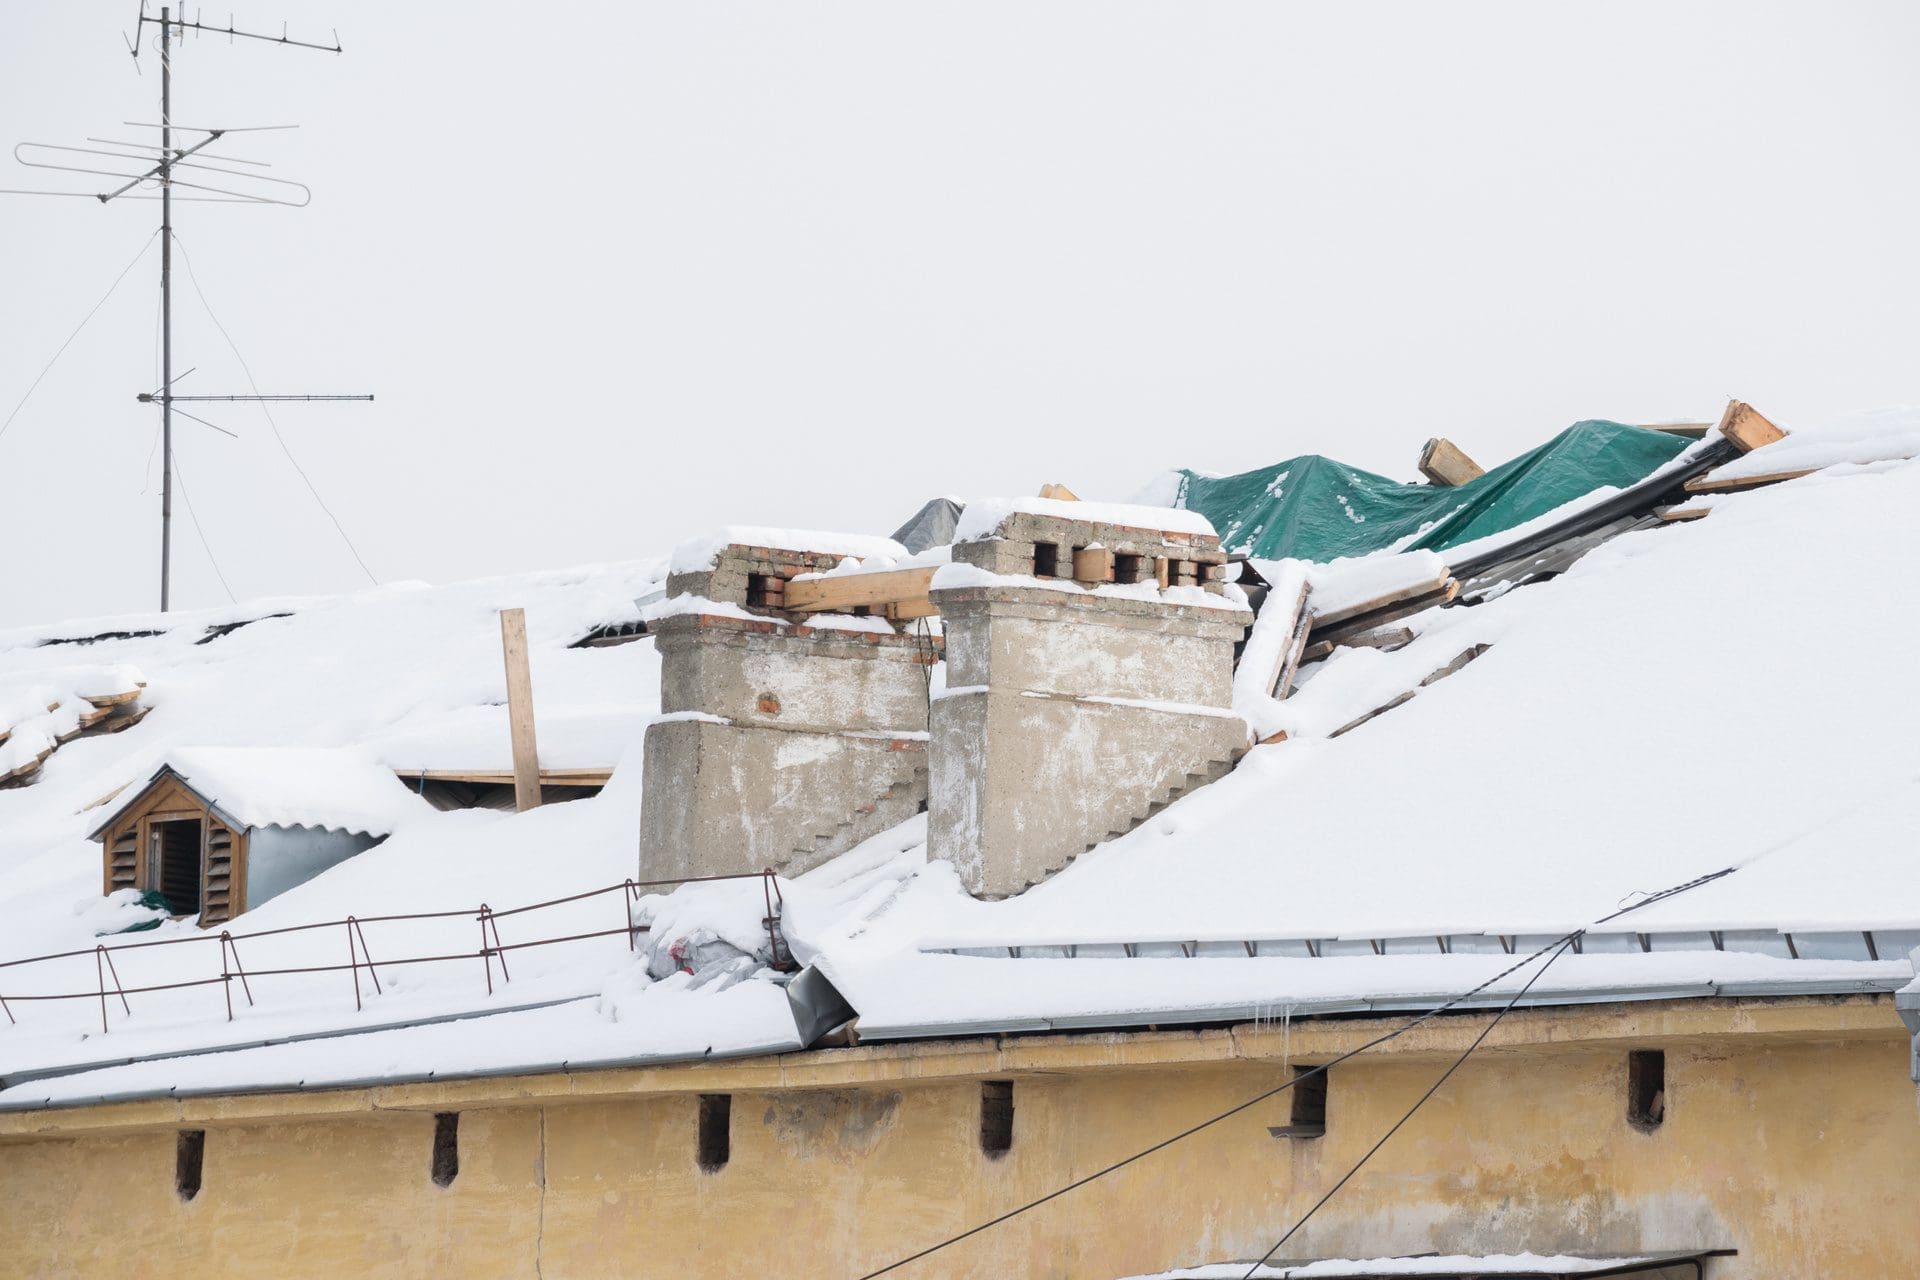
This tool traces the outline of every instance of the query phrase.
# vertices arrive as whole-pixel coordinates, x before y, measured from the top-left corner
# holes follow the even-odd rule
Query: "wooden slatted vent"
[[[117,890],[137,887],[138,867],[138,832],[136,827],[127,827],[112,838],[109,857],[109,892]]]
[[[232,831],[222,824],[210,821],[208,828],[204,895],[200,922],[203,926],[225,922],[233,917],[234,839]]]

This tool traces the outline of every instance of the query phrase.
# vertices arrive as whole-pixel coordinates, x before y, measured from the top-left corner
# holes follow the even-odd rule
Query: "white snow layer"
[[[434,809],[399,781],[394,772],[361,751],[339,748],[264,747],[215,748],[180,747],[168,750],[163,761],[205,800],[244,826],[304,826],[386,836],[404,823],[433,815]],[[111,804],[99,812],[111,812]]]
[[[738,545],[849,556],[861,559],[876,555],[899,559],[909,556],[906,548],[891,538],[829,531],[805,530],[742,525],[723,527],[711,533],[684,541],[675,547],[670,558],[670,571],[674,573],[699,572],[713,568],[721,551],[727,546]]]
[[[1169,507],[1024,497],[969,500],[959,520],[954,541],[965,542],[994,536],[1005,519],[1015,512],[1134,528],[1210,536],[1216,533],[1209,519],[1197,512]]]

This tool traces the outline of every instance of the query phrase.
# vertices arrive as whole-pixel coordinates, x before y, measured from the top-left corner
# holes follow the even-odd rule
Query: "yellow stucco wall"
[[[1294,1064],[1347,1050],[1388,1024],[1357,1021],[1195,1033],[1061,1037],[825,1051],[777,1059],[321,1094],[134,1104],[0,1117],[0,1274],[30,1276],[852,1276],[990,1217],[1270,1087]],[[1739,1248],[1712,1277],[1920,1277],[1920,1120],[1901,1027],[1884,998],[1738,1005],[1704,1002],[1516,1014],[1284,1252],[1295,1257],[1457,1251]],[[1266,1127],[1289,1123],[1286,1093],[1114,1175],[897,1274],[902,1276],[1107,1278],[1259,1253],[1396,1120],[1485,1022],[1484,1015],[1444,1020],[1333,1071],[1325,1138],[1274,1139]],[[1625,1121],[1626,1051],[1639,1046],[1667,1052],[1667,1120],[1649,1135]],[[980,1078],[1015,1079],[1015,1146],[998,1160],[978,1149]],[[714,1174],[695,1165],[699,1092],[733,1093],[732,1159]],[[203,1190],[188,1204],[174,1194],[175,1132],[181,1125],[207,1129]],[[460,1174],[443,1190],[428,1177],[434,1111],[460,1110]]]

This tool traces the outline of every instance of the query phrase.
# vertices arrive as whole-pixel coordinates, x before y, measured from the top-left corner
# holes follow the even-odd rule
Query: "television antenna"
[[[159,143],[88,137],[89,147],[24,142],[14,147],[15,160],[29,167],[117,179],[120,185],[93,191],[0,191],[4,194],[86,197],[104,204],[123,199],[160,201],[162,366],[160,386],[135,397],[140,403],[160,406],[163,466],[161,526],[160,609],[168,612],[171,604],[171,526],[174,471],[172,430],[176,404],[194,402],[373,401],[373,395],[253,394],[179,395],[173,386],[194,370],[173,374],[172,305],[173,204],[177,201],[305,207],[312,195],[304,184],[258,172],[272,166],[266,162],[207,149],[233,135],[282,130],[298,126],[284,125],[213,128],[175,124],[171,111],[172,47],[177,40],[210,34],[335,53],[343,52],[336,31],[331,45],[292,38],[284,27],[280,36],[237,29],[231,19],[224,29],[162,6],[157,17],[147,13],[147,0],[143,0],[133,36],[126,41],[137,68],[148,25],[157,27],[160,68],[160,117],[158,123],[125,121],[125,128],[159,130]],[[178,414],[231,436],[235,434],[182,408]]]

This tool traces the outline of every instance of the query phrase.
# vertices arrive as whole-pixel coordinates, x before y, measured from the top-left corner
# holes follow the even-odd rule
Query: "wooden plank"
[[[939,609],[927,598],[923,597],[916,600],[905,601],[885,606],[885,616],[891,621],[910,621],[922,618],[939,616]]]
[[[132,783],[122,783],[104,795],[88,804],[76,813],[77,816],[101,807],[108,803],[121,794]]]
[[[1114,581],[1114,551],[1105,547],[1087,547],[1075,550],[1073,556],[1072,577],[1076,582],[1086,584],[1098,584]]]
[[[1449,577],[1440,587],[1412,595],[1401,592],[1385,598],[1386,602],[1360,613],[1350,614],[1331,624],[1324,624],[1316,618],[1311,641],[1346,645],[1352,638],[1431,608],[1451,603],[1459,594],[1461,583]]]
[[[1784,438],[1787,433],[1744,402],[1731,399],[1718,425],[1719,434],[1735,445],[1742,454]]]
[[[1304,643],[1304,631],[1310,627],[1310,612],[1306,609],[1311,587],[1302,574],[1296,591],[1283,598],[1270,590],[1263,601],[1235,676],[1236,690],[1246,690],[1267,696],[1283,698]],[[1285,637],[1284,641],[1271,651],[1268,670],[1249,665],[1250,656],[1259,653],[1276,633]],[[1258,647],[1253,642],[1257,636],[1261,642]]]
[[[1296,619],[1294,632],[1290,639],[1286,655],[1274,686],[1272,696],[1283,701],[1289,696],[1303,661],[1313,623],[1311,611],[1307,607],[1302,606]]]
[[[1415,690],[1407,690],[1383,704],[1347,723],[1329,734],[1329,738],[1337,738],[1359,727],[1374,718],[1411,700],[1415,695]]]
[[[150,714],[152,707],[136,704],[119,708],[113,716],[109,717],[101,728],[102,733],[119,733],[138,724]]]
[[[936,566],[919,568],[846,574],[828,577],[795,579],[786,582],[784,609],[793,612],[837,612],[858,608],[926,600]]]
[[[1342,641],[1346,647],[1364,647],[1380,649],[1384,651],[1394,651],[1411,643],[1416,636],[1409,627],[1386,625],[1354,635]]]
[[[1329,627],[1378,612],[1407,600],[1418,599],[1444,590],[1451,579],[1444,569],[1435,577],[1411,583],[1374,598],[1360,601],[1333,611],[1316,614],[1315,622],[1317,627]]]
[[[533,701],[527,645],[524,608],[501,610],[500,619],[507,690],[516,805],[520,812],[540,806],[541,800]]]
[[[1694,439],[1701,439],[1712,429],[1713,423],[1690,423],[1637,424],[1643,429]]]
[[[1653,514],[1663,523],[1675,523],[1692,521],[1705,517],[1711,513],[1712,507],[1678,504],[1655,509]]]
[[[1788,471],[1722,478],[1712,472],[1686,482],[1685,488],[1688,493],[1726,493],[1743,491],[1796,479],[1812,474],[1818,468],[1806,468]]]
[[[1490,644],[1482,642],[1468,646],[1447,663],[1430,674],[1420,682],[1420,688],[1428,687],[1456,673],[1490,649]]]
[[[1459,485],[1483,475],[1485,470],[1447,438],[1437,437],[1426,442],[1419,459],[1418,470],[1435,486],[1450,487]]]
[[[1078,495],[1066,486],[1059,484],[1050,483],[1042,486],[1038,496],[1044,499],[1064,501],[1079,501]]]
[[[141,692],[141,688],[137,687],[131,690],[112,694],[86,695],[85,700],[96,708],[110,708],[126,704],[137,700]]]
[[[232,840],[231,854],[234,882],[229,903],[230,915],[240,915],[250,907],[250,833],[241,833],[228,832]]]
[[[509,770],[409,770],[395,768],[394,773],[404,783],[414,787],[421,782],[449,782],[473,785],[505,785],[515,783],[515,774]],[[538,775],[541,786],[605,786],[610,779],[612,768],[603,769],[544,770]]]

